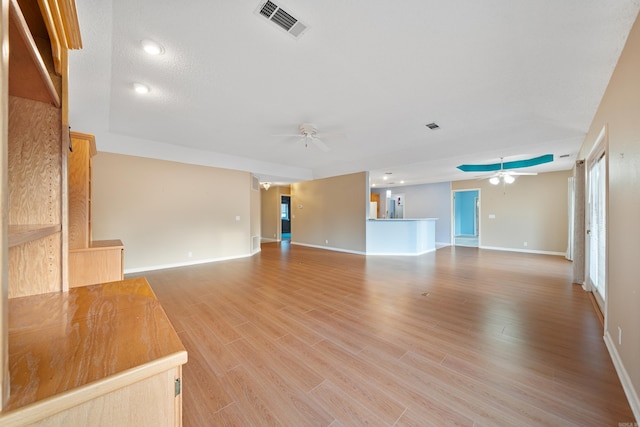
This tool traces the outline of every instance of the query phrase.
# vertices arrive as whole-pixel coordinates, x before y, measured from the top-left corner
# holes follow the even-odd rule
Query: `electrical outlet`
[[[525,248],[526,247],[528,246],[528,242],[526,241],[525,240],[523,244]]]
[[[325,240],[325,244],[328,244],[328,240]]]
[[[188,257],[191,258],[192,257],[192,253],[190,250],[188,253]]]

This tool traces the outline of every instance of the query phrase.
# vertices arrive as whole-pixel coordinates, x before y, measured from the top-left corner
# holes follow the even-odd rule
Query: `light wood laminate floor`
[[[475,248],[449,247],[418,257],[367,257],[279,243],[262,244],[262,252],[250,258],[144,273],[165,309],[189,353],[189,361],[184,367],[184,425],[189,426],[233,425],[334,426],[500,426],[544,425],[549,426],[612,426],[633,421],[633,416],[603,341],[603,331],[587,293],[570,281],[571,264],[561,257],[481,250]]]

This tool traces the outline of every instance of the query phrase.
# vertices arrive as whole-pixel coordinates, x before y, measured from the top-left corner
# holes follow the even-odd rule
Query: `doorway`
[[[479,213],[480,205],[480,190],[457,190],[452,193],[453,203],[453,236],[452,241],[454,246],[460,246],[479,247],[480,235]]]
[[[606,168],[607,160],[605,149],[605,133],[603,129],[593,150],[587,161],[587,197],[586,234],[586,283],[587,289],[592,291],[597,302],[603,314],[605,313],[606,291],[606,247],[606,210],[607,172]]]
[[[291,197],[287,195],[282,195],[281,198],[280,210],[281,232],[281,239],[284,241],[291,241],[291,229],[290,206],[290,201]]]

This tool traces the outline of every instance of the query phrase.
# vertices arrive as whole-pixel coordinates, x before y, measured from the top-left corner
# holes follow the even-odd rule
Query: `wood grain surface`
[[[9,37],[11,44],[9,63],[9,71],[11,75],[9,82],[9,94],[55,105],[57,107],[61,107],[59,90],[60,86],[60,78],[49,72],[47,65],[49,62],[53,69],[53,61],[48,37],[44,40],[38,37],[38,39],[44,41],[40,43],[34,39],[27,22],[17,1],[11,0],[10,5],[9,30]],[[36,14],[29,14],[29,18],[38,18]],[[57,84],[53,83],[55,78]]]
[[[71,288],[82,286],[121,280],[123,279],[123,252],[124,248],[121,240],[103,240],[90,242],[89,247],[82,249],[74,249],[69,252],[69,285]]]
[[[45,103],[9,96],[8,174],[9,194],[9,225],[42,224],[61,224],[61,177],[62,173],[61,150],[61,110]]]
[[[8,298],[14,298],[30,295],[61,291],[61,232],[56,232],[45,237],[12,247],[8,250],[8,275],[9,281]]]
[[[11,395],[5,411],[10,411],[75,389],[93,384],[109,377],[175,354],[184,353],[184,348],[158,301],[145,280],[139,278],[131,280],[77,288],[65,293],[59,292],[13,299],[9,300],[9,359],[11,382]]]
[[[89,134],[85,139],[81,134],[72,133],[71,138],[73,149],[68,156],[68,178],[69,200],[69,246],[70,250],[88,247],[91,240],[90,227],[91,177],[91,140]]]
[[[571,283],[571,263],[560,257],[451,247],[417,257],[366,257],[280,243],[266,243],[259,254],[244,259],[144,273],[189,351],[189,363],[184,366],[184,424],[190,426],[230,425],[409,426],[612,426],[635,421],[603,341],[603,330],[586,292]]]

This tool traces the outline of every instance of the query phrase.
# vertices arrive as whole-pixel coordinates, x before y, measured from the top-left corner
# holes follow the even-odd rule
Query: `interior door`
[[[594,292],[595,297],[603,313],[606,299],[606,201],[606,153],[602,149],[588,161],[587,168],[587,203],[586,266],[586,280],[588,289]]]

